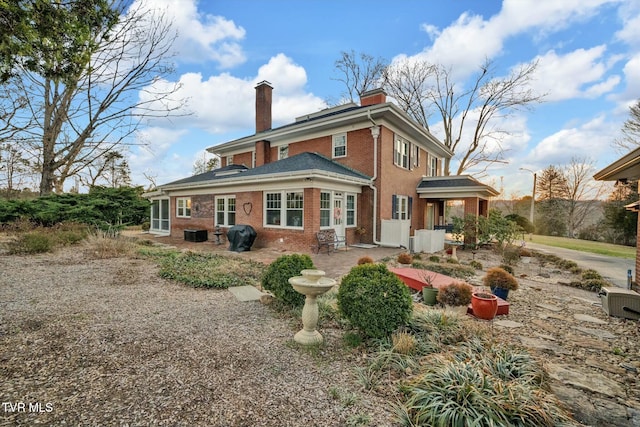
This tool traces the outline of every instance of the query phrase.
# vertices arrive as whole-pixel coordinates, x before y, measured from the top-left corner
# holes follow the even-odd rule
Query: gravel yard
[[[97,259],[82,245],[50,254],[30,256],[0,256],[0,425],[75,425],[302,426],[394,426],[394,407],[380,394],[364,391],[356,377],[356,367],[366,366],[368,360],[360,350],[350,350],[342,343],[341,330],[321,324],[326,346],[311,350],[300,348],[291,340],[301,323],[258,302],[239,302],[228,290],[196,289],[157,277],[158,266],[150,260],[133,257]],[[640,323],[606,316],[595,293],[559,285],[571,281],[573,276],[552,266],[533,263],[516,266],[520,289],[509,295],[510,313],[487,325],[497,338],[525,346],[548,370],[553,391],[582,423],[593,426],[640,426]],[[355,249],[343,254],[315,256],[315,264],[331,273],[344,275],[362,254]],[[474,255],[464,250],[459,255],[466,264],[473,257],[487,267],[499,264],[499,256],[488,250]],[[241,254],[245,258],[269,262],[277,257],[279,252],[254,251]],[[469,281],[479,286],[483,272],[479,270]],[[379,250],[378,255],[388,256],[392,253]]]
[[[151,261],[133,258],[89,259],[76,247],[38,256],[0,256],[0,395],[3,405],[0,409],[0,425],[81,425],[330,426],[358,425],[369,418],[370,425],[393,426],[392,407],[382,399],[360,391],[353,368],[358,356],[344,351],[330,351],[331,347],[342,348],[338,336],[326,335],[328,344],[323,355],[299,349],[292,343],[292,337],[300,326],[258,302],[239,302],[226,290],[194,289],[161,279],[156,275],[157,267]]]

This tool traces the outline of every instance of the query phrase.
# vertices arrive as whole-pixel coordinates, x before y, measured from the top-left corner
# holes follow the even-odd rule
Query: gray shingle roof
[[[465,176],[463,177],[444,179],[431,179],[427,178],[422,180],[419,184],[417,188],[419,189],[424,188],[446,188],[467,187],[471,187],[475,186],[480,187],[487,187],[487,186],[470,177]]]
[[[305,152],[300,154],[254,168],[249,168],[239,165],[233,165],[165,184],[159,187],[164,187],[189,184],[191,183],[218,182],[228,179],[236,180],[239,178],[254,178],[260,176],[277,175],[315,170],[332,174],[342,175],[346,178],[354,178],[358,179],[369,180],[370,177],[355,170],[334,161],[320,154],[313,152]]]

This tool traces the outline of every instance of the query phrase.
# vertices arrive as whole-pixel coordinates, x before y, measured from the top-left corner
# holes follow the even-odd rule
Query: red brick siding
[[[394,164],[395,149],[394,144],[395,135],[392,131],[382,127],[380,138],[381,140],[381,148],[378,154],[380,161],[380,170],[379,177],[383,177],[383,184],[381,187],[379,178],[375,185],[379,188],[378,195],[380,206],[380,219],[392,219],[392,198],[393,194],[410,196],[413,198],[412,213],[412,234],[414,229],[419,229],[424,227],[424,219],[423,214],[425,206],[424,201],[420,200],[416,190],[418,184],[424,174],[426,159],[426,152],[420,150],[420,159],[419,166],[410,170],[402,168]]]

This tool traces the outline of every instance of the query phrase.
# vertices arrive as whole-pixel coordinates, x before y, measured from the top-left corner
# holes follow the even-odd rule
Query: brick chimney
[[[256,133],[262,132],[271,129],[272,125],[272,94],[273,88],[270,83],[266,81],[262,81],[255,87],[256,91],[255,109],[256,115]]]
[[[386,94],[382,88],[378,88],[371,90],[365,92],[360,95],[360,105],[364,107],[365,106],[386,103]]]

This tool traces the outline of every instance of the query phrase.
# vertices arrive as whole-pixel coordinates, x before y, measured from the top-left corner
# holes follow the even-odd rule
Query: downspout
[[[382,245],[376,238],[377,228],[377,189],[374,184],[377,178],[377,151],[378,139],[380,132],[380,126],[376,125],[374,121],[370,118],[370,111],[369,113],[369,118],[374,125],[374,126],[370,128],[373,139],[374,150],[373,151],[373,167],[374,171],[373,175],[369,184],[369,188],[371,188],[373,193],[373,222],[372,229],[373,243],[377,245]]]

